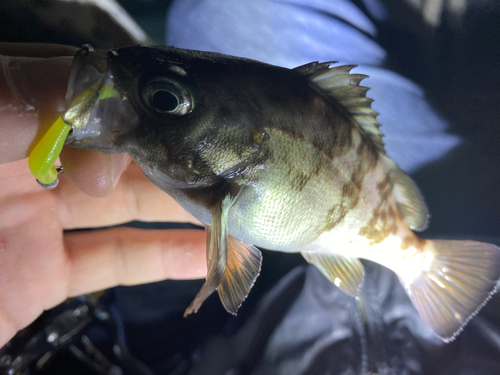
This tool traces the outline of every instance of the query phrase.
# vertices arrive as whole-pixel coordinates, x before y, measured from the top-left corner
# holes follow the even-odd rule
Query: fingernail
[[[126,169],[132,160],[131,159],[128,154],[114,154],[110,156],[111,158],[110,185],[113,191],[116,187],[122,174]]]
[[[62,112],[65,108],[65,94],[72,61],[72,57],[38,58],[16,57],[0,56],[0,62],[3,68],[3,76],[6,86],[11,90],[7,90],[8,102],[21,111],[29,111],[35,109],[40,109],[46,112]]]

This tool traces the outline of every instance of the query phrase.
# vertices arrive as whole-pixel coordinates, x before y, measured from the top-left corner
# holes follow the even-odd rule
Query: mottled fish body
[[[165,47],[130,47],[107,52],[84,48],[76,56],[68,93],[68,108],[62,119],[73,128],[67,142],[71,146],[111,153],[129,153],[148,179],[169,194],[207,226],[208,275],[205,283],[186,313],[196,312],[207,297],[217,289],[225,308],[234,314],[247,295],[260,271],[261,255],[255,246],[286,252],[299,252],[337,286],[348,294],[356,295],[363,280],[364,270],[359,258],[369,259],[393,270],[399,277],[412,302],[423,319],[435,333],[445,340],[451,340],[494,292],[500,273],[500,251],[495,245],[471,241],[421,240],[412,231],[426,228],[429,214],[423,198],[416,185],[385,153],[381,132],[365,88],[358,84],[367,76],[349,73],[353,66],[335,66],[331,63],[312,63],[291,70],[236,57]]]

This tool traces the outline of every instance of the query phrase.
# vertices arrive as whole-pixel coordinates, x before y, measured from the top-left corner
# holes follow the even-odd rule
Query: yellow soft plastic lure
[[[43,186],[50,187],[54,187],[57,180],[58,172],[53,164],[61,152],[66,138],[71,128],[59,117],[33,149],[30,154],[28,163],[30,171],[33,175]]]
[[[47,188],[54,188],[57,184],[58,171],[53,165],[55,161],[61,152],[63,146],[71,127],[64,122],[60,116],[33,149],[30,154],[28,163],[30,171],[40,184]],[[96,82],[93,86],[81,94],[72,102],[78,102],[85,101],[86,97],[93,98],[89,94],[99,89],[99,95],[97,100],[102,100],[119,96],[119,94],[112,86],[106,85],[98,89],[101,82]]]

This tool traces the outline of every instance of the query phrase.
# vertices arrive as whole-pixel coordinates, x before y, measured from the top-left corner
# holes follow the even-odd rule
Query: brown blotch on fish
[[[387,175],[385,178],[376,185],[377,191],[379,192],[380,200],[382,201],[386,201],[392,192],[392,184],[389,177]]]
[[[358,235],[365,237],[370,241],[369,246],[383,242],[384,240],[387,236],[383,234],[380,230],[376,229],[376,227],[373,223],[369,223],[360,228]]]
[[[421,239],[416,236],[410,236],[410,235],[403,238],[400,246],[401,250],[408,250],[410,247],[419,251],[424,251],[425,242],[426,241]]]
[[[384,211],[383,210],[380,214],[379,219],[383,222],[385,223],[387,220],[387,213]]]
[[[375,168],[379,159],[379,154],[374,145],[364,139],[363,139],[357,148],[356,153],[364,163],[368,169]]]
[[[343,185],[342,192],[342,198],[340,204],[336,205],[329,210],[325,219],[325,224],[320,232],[329,231],[336,227],[345,217],[357,204],[360,198],[359,191],[361,185],[362,179],[361,177],[361,181],[357,180],[355,182],[351,181]]]
[[[331,230],[337,226],[344,218],[349,211],[348,207],[344,206],[341,202],[341,204],[335,206],[330,209],[325,218],[325,224],[323,228],[319,231],[320,233]]]
[[[344,155],[352,149],[353,145],[353,141],[352,128],[343,123],[340,118],[336,121],[328,123],[329,127],[333,130],[324,135],[317,135],[311,140],[314,147],[322,151],[331,159],[333,159]]]
[[[395,221],[389,226],[385,225],[380,229],[377,228],[377,224],[373,221],[372,222],[363,226],[360,230],[358,234],[361,236],[363,236],[369,240],[369,246],[371,246],[383,242],[388,236],[392,234],[396,234],[397,230],[397,225]]]
[[[349,181],[345,183],[342,187],[341,200],[340,204],[336,205],[330,209],[325,219],[325,226],[319,231],[322,232],[331,230],[334,228],[342,221],[349,212],[356,207],[360,199],[360,193],[362,186],[365,173],[362,162],[359,162],[356,166],[351,174]]]
[[[312,176],[308,174],[301,172],[299,172],[292,177],[290,181],[290,186],[293,190],[302,191],[304,187],[305,187]]]
[[[362,227],[361,228],[358,234],[365,237],[370,241],[369,246],[380,243],[390,235],[396,234],[398,229],[396,212],[387,200],[388,196],[384,198],[388,191],[391,191],[387,188],[391,185],[384,180],[378,184],[382,190],[381,195],[382,193],[381,199],[373,211],[371,221]]]
[[[359,162],[356,167],[351,174],[350,179],[354,188],[355,188],[359,196],[359,192],[361,191],[363,180],[366,174],[366,169],[362,166],[365,165],[361,162]]]

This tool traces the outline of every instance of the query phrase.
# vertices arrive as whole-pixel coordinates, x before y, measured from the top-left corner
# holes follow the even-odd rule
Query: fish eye
[[[175,81],[164,78],[155,78],[146,82],[142,90],[142,98],[146,106],[152,111],[161,115],[176,117],[186,115],[192,111],[192,100],[191,96],[184,86]]]
[[[159,110],[163,112],[170,112],[174,111],[179,105],[179,98],[173,93],[169,91],[165,90],[156,90],[152,95],[152,104]]]

